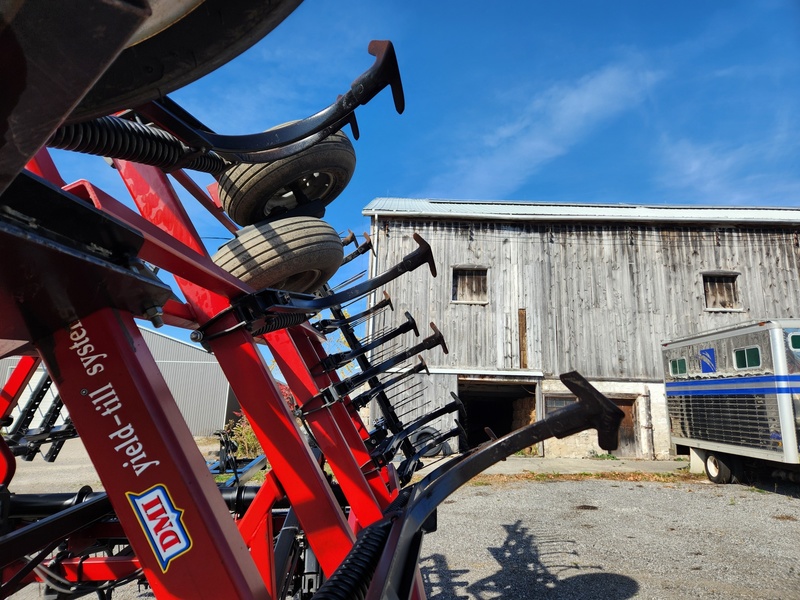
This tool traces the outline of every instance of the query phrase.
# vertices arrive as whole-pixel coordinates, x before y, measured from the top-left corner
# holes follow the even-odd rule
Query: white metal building
[[[238,410],[238,402],[230,390],[230,386],[214,356],[198,346],[190,344],[149,329],[141,328],[142,334],[193,436],[208,436],[235,417],[233,411]],[[5,383],[19,358],[13,357],[0,360],[0,381]],[[24,403],[40,377],[44,376],[44,369],[40,366],[40,371],[34,377],[20,403]],[[44,414],[50,403],[46,399],[39,410]],[[51,399],[56,392],[54,386],[48,393]],[[18,409],[11,416],[16,416]]]

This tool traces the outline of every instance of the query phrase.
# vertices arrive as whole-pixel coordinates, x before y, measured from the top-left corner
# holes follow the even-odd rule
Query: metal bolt
[[[162,320],[163,312],[163,308],[160,306],[153,306],[144,310],[144,317],[148,319],[152,323],[154,327],[159,328],[164,325],[163,318]]]
[[[198,342],[198,343],[202,341],[204,337],[203,333],[201,331],[195,330],[190,333],[190,340],[194,342]]]

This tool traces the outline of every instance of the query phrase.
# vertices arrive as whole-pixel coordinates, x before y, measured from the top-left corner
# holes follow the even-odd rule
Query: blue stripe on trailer
[[[800,393],[800,375],[770,375],[766,376],[740,377],[679,381],[666,383],[667,396],[737,395],[771,394],[784,393]]]

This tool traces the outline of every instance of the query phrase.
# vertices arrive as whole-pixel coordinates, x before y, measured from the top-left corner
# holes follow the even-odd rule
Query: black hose
[[[98,119],[60,126],[56,131],[46,145],[54,148],[102,156],[145,164],[167,170],[177,167],[193,150],[171,134],[158,128],[112,116],[105,116]],[[216,174],[225,170],[228,165],[225,160],[211,152],[192,157],[183,167],[189,169]]]

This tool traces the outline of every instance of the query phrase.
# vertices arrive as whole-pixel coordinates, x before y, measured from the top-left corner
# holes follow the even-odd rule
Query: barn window
[[[452,302],[477,303],[488,303],[487,267],[457,267],[453,269]]]
[[[687,371],[687,364],[685,358],[680,358],[676,359],[670,360],[670,372],[672,376],[686,375]]]
[[[721,274],[719,273],[711,273],[709,274],[703,274],[703,281],[706,309],[715,310],[740,310],[741,306],[739,298],[737,282],[738,274],[734,273]]]
[[[755,368],[761,366],[760,351],[759,346],[753,346],[751,347],[735,349],[734,354],[735,365],[736,369],[740,369]]]

